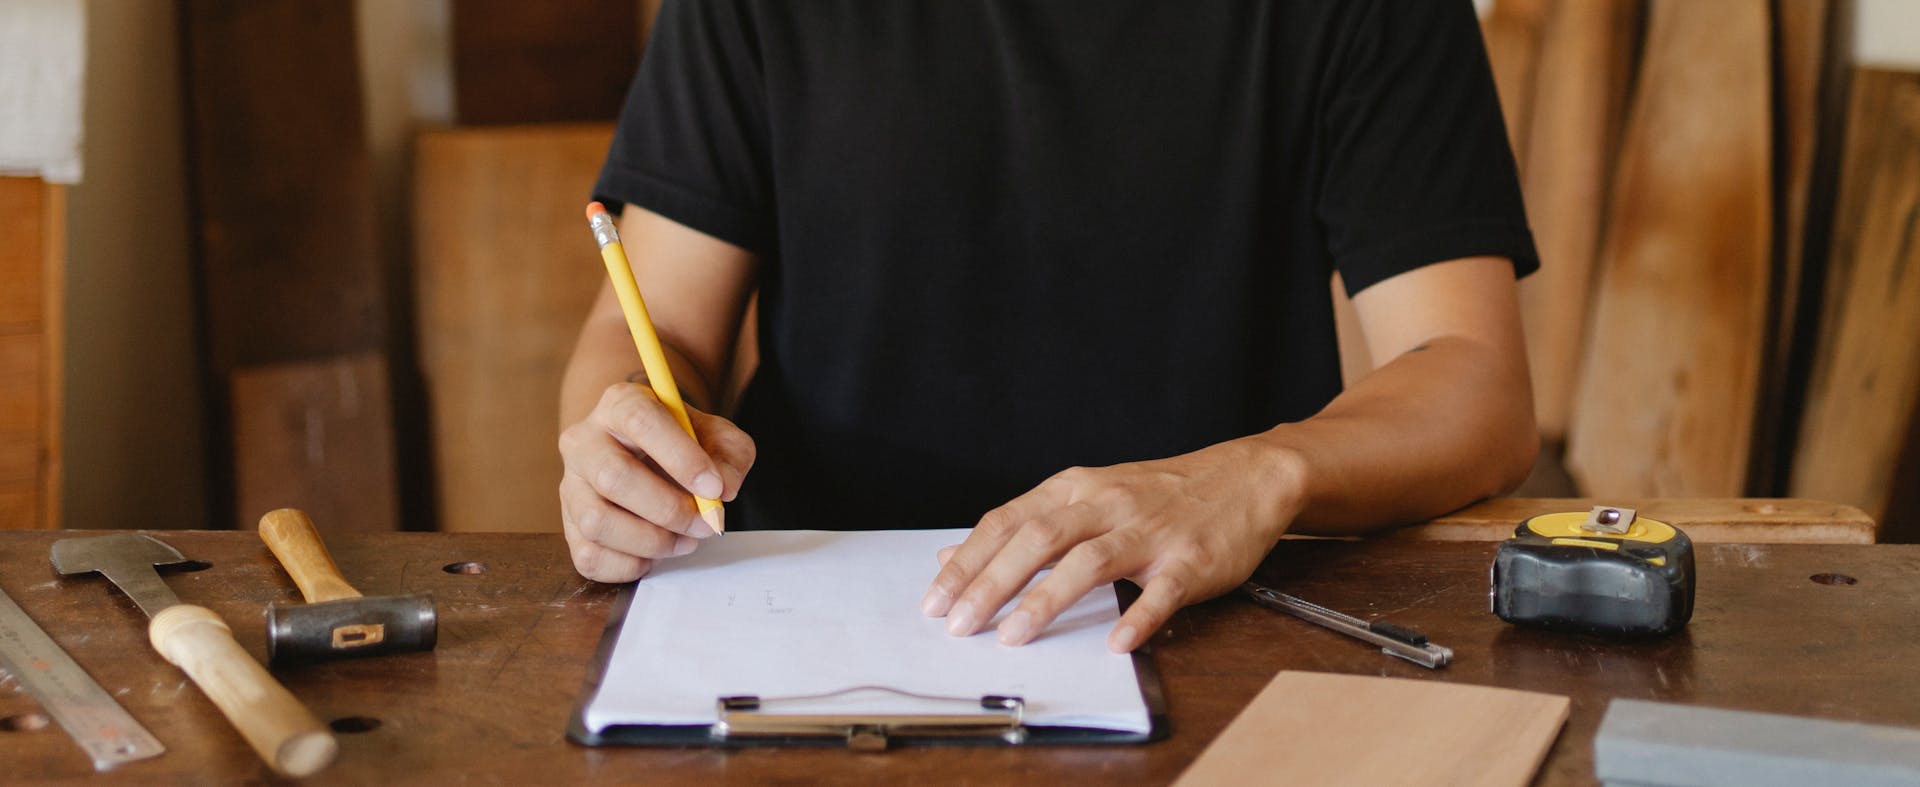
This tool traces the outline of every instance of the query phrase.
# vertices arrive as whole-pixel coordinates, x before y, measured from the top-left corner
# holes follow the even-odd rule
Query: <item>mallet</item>
[[[278,509],[265,514],[259,524],[260,536],[291,577],[308,603],[300,605],[274,603],[268,607],[268,643],[270,664],[279,665],[434,649],[437,638],[437,613],[430,594],[378,597],[365,597],[343,578],[308,516],[298,509]]]

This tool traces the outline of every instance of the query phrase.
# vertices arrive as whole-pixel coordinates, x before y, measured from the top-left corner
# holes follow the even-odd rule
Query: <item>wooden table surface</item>
[[[1171,737],[1139,747],[919,748],[864,755],[841,750],[588,749],[565,741],[564,729],[613,600],[615,589],[578,578],[557,535],[397,533],[332,537],[331,548],[349,580],[371,595],[430,590],[438,598],[441,632],[437,651],[276,671],[281,680],[323,719],[367,731],[340,734],[341,756],[315,783],[595,783],[635,781],[769,783],[1165,783],[1175,778],[1278,670],[1300,669],[1493,685],[1570,695],[1573,711],[1537,781],[1543,784],[1592,784],[1592,737],[1610,698],[1630,697],[1879,723],[1920,725],[1920,552],[1920,546],[1700,545],[1696,612],[1689,630],[1669,639],[1621,643],[1513,629],[1488,613],[1488,570],[1494,543],[1289,541],[1259,574],[1268,584],[1339,610],[1416,627],[1457,652],[1454,666],[1433,672],[1384,656],[1365,645],[1230,596],[1181,611],[1151,643],[1170,706]],[[67,532],[0,532],[0,585],[169,748],[158,758],[125,765],[101,778],[140,783],[268,782],[272,776],[197,689],[147,647],[142,613],[102,578],[59,578],[48,565],[48,547]],[[243,646],[264,660],[264,606],[297,599],[296,590],[250,532],[167,532],[154,534],[211,567],[167,578],[183,600],[211,607],[232,624]],[[96,779],[84,755],[57,726],[0,732],[0,779],[58,782]],[[38,707],[11,678],[0,680],[0,730],[25,726]],[[1811,576],[1852,576],[1855,584],[1822,584]],[[453,573],[463,563],[485,571]]]

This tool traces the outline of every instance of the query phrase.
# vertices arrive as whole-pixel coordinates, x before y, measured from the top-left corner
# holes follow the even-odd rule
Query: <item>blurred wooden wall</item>
[[[469,467],[502,468],[486,456],[437,450],[493,430],[456,421],[457,434],[434,430],[435,417],[467,397],[485,398],[513,383],[535,379],[523,367],[496,376],[494,385],[474,386],[469,378],[443,380],[437,390],[421,375],[420,352],[439,353],[446,320],[416,330],[417,307],[475,293],[416,292],[412,244],[381,237],[384,232],[418,233],[375,214],[385,200],[372,170],[354,5],[333,0],[182,0],[179,7],[187,114],[191,231],[208,402],[209,498],[214,521],[249,528],[266,509],[303,507],[327,530],[436,529],[441,523],[442,464],[457,477]],[[613,119],[635,67],[655,0],[587,0],[558,4],[487,0],[453,0],[449,28],[458,123],[484,125]],[[440,205],[472,207],[475,218],[524,194],[486,190],[507,184],[515,171],[565,194],[570,217],[585,200],[605,142],[591,157],[566,140],[552,140],[571,167],[561,176],[539,160],[488,159],[504,168]],[[524,505],[488,506],[490,529],[553,529],[558,524],[508,514]],[[552,499],[550,472],[535,478],[514,475],[491,485]],[[470,312],[459,329],[508,328],[504,316]],[[458,149],[429,159],[458,171]],[[553,407],[525,414],[528,420],[547,426]],[[464,504],[455,504],[454,521],[471,521]],[[467,305],[500,304],[500,298],[478,298]],[[446,279],[422,275],[429,288]],[[551,440],[537,454],[552,458]]]
[[[403,475],[396,436],[395,379],[410,371],[396,366],[395,300],[388,282],[393,262],[380,255],[352,4],[328,0],[186,0],[180,5],[191,230],[209,405],[210,507],[214,520],[248,528],[268,509],[300,507],[330,530],[393,530],[402,526],[403,499],[425,479]]]
[[[1895,473],[1920,464],[1911,436],[1920,375],[1920,324],[1898,316],[1920,305],[1917,277],[1906,276],[1905,211],[1912,202],[1907,160],[1920,142],[1906,113],[1905,76],[1855,71],[1846,65],[1849,4],[1835,0],[1498,0],[1482,25],[1520,165],[1529,215],[1545,265],[1521,289],[1544,450],[1567,471],[1562,487],[1532,490],[1609,497],[1809,496],[1857,505],[1887,524],[1882,540],[1920,540],[1920,511],[1900,505]]]
[[[59,507],[61,369],[65,187],[34,177],[0,177],[0,250],[0,329],[0,530],[54,528],[60,520]]]

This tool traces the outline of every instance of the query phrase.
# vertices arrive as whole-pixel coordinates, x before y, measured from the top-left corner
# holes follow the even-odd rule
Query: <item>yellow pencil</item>
[[[641,295],[612,218],[601,202],[593,201],[587,207],[587,217],[640,357],[650,386],[688,435],[697,437]],[[724,511],[720,501],[693,495],[701,518],[718,534],[724,532]]]

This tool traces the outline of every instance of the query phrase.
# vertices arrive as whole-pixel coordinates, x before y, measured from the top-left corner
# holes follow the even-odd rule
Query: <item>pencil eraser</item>
[[[595,201],[591,201],[586,208],[586,216],[590,219],[597,214],[604,214],[608,212],[602,203]]]

